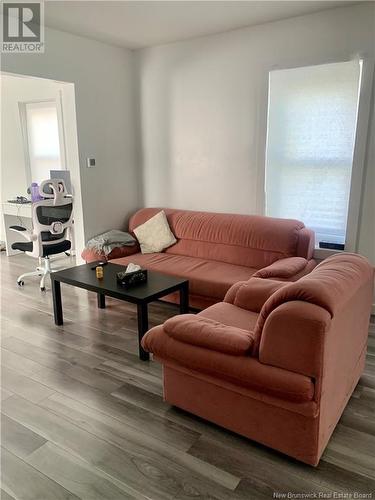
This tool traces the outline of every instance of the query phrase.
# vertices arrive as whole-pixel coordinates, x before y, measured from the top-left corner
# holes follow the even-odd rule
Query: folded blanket
[[[106,232],[96,236],[90,239],[87,243],[87,248],[103,253],[107,255],[115,248],[127,246],[132,246],[136,244],[135,238],[128,233],[118,230],[110,230]]]

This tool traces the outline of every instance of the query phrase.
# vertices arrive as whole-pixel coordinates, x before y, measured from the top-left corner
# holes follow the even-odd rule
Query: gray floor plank
[[[202,437],[191,447],[189,453],[211,463],[215,463],[217,466],[245,479],[244,483],[238,488],[242,491],[246,491],[244,484],[258,492],[271,496],[274,491],[290,491],[296,493],[300,491],[305,491],[309,488],[313,487],[317,488],[318,484],[310,479],[306,479],[293,468],[285,467],[283,463],[275,460],[271,462],[267,456],[267,452],[257,445],[249,441],[243,443],[241,447],[237,449],[230,446],[225,446],[208,438]],[[330,494],[330,488],[318,485],[322,492]]]
[[[28,463],[48,477],[61,485],[68,490],[74,493],[83,500],[114,500],[140,498],[144,499],[143,495],[139,495],[128,488],[122,489],[109,480],[104,473],[89,464],[83,460],[67,452],[53,444],[49,442],[37,450],[27,459]]]
[[[0,390],[0,400],[3,401],[9,397],[11,397],[14,393],[8,390],[3,387]]]
[[[4,348],[3,342],[2,341],[1,358],[1,365],[14,371],[20,374],[27,376],[43,369],[43,366],[27,358],[26,358]]]
[[[0,500],[15,500],[15,498],[9,494],[9,493],[2,489],[0,489]]]
[[[2,467],[2,486],[5,490],[10,492],[15,498],[22,500],[69,500],[78,499],[78,497],[44,475],[2,447],[1,451]]]
[[[55,392],[46,386],[28,377],[22,375],[14,371],[4,367],[1,368],[1,381],[3,388],[27,399],[33,402],[39,402]]]
[[[5,400],[2,411],[7,415],[58,446],[88,462],[108,475],[138,491],[153,498],[159,498],[172,499],[176,498],[187,499],[192,496],[199,496],[225,500],[230,496],[234,499],[244,498],[234,492],[220,485],[197,474],[191,474],[187,468],[142,448],[132,446],[129,441],[126,450],[122,449],[76,426],[67,420],[45,409],[31,403],[16,396]]]
[[[29,455],[44,444],[46,443],[46,440],[39,435],[3,414],[1,416],[1,442],[2,446],[15,455],[22,459],[23,459]]]
[[[238,485],[240,478],[215,467],[153,437],[140,432],[136,432],[134,428],[130,428],[126,426],[119,420],[62,395],[57,394],[43,401],[42,406],[51,410],[63,416],[78,426],[111,443],[121,447],[126,450],[132,447],[139,453],[143,453],[150,456],[155,456],[156,461],[159,455],[161,459],[171,460],[187,468],[188,471],[194,472],[202,475],[233,491]]]
[[[142,388],[160,397],[162,396],[162,389],[160,381],[160,376],[153,375],[148,373],[144,373],[136,368],[124,365],[114,361],[106,361],[95,368],[95,371],[109,375],[125,383]]]
[[[104,413],[119,419],[125,424],[147,434],[154,436],[168,443],[175,443],[175,446],[184,451],[188,449],[197,438],[198,434],[193,430],[180,424],[166,418],[152,414],[140,406],[131,405],[125,401],[121,401],[99,390],[77,381],[60,372],[46,369],[43,372],[34,374],[32,379],[47,386],[53,391],[59,392],[69,397],[81,401],[87,405],[98,409]]]
[[[34,361],[42,365],[53,369],[57,368],[63,370],[72,366],[77,365],[92,368],[99,365],[103,360],[96,356],[90,355],[57,342],[51,340],[48,342],[43,339],[35,345],[35,337],[31,336],[27,341],[14,337],[8,337],[2,341],[2,347]]]
[[[203,436],[195,443],[189,451],[193,455],[216,465],[244,478],[238,489],[242,491],[251,485],[258,491],[272,496],[273,491],[291,491],[295,493],[310,491],[320,491],[329,494],[335,491],[350,493],[355,491],[367,494],[375,489],[375,480],[352,471],[348,468],[343,468],[322,460],[319,466],[315,468],[294,460],[285,460],[284,456],[244,438],[239,438],[233,434],[233,440],[229,434],[229,438],[218,443],[218,440]]]

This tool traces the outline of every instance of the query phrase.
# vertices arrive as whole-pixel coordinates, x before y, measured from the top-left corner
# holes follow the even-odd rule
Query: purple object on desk
[[[41,200],[44,198],[40,195],[39,191],[39,188],[38,183],[34,182],[33,182],[30,187],[31,197],[32,202],[36,202]]]

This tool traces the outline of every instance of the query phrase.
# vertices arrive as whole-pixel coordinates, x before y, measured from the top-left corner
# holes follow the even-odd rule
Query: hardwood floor
[[[375,496],[375,322],[370,325],[368,360],[365,372],[351,399],[318,467],[312,468],[168,405],[162,401],[161,367],[155,362],[140,362],[137,357],[136,310],[132,305],[107,298],[107,309],[97,309],[95,295],[62,284],[65,325],[57,328],[53,323],[51,291],[40,293],[36,278],[27,280],[24,288],[16,287],[16,276],[36,265],[34,260],[24,255],[7,258],[2,252],[1,257],[1,352],[2,472],[1,499],[43,500],[66,499],[112,499],[267,499],[274,498],[274,492],[317,493],[323,498],[361,498],[354,493]],[[160,323],[177,312],[174,306],[158,303],[150,306],[150,326]],[[337,497],[337,493],[350,494],[344,497]]]

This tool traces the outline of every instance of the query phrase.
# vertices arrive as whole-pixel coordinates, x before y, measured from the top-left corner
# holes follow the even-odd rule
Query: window
[[[50,170],[55,170],[64,169],[59,129],[58,113],[56,101],[44,101],[42,102],[25,103],[21,108],[21,115],[24,127],[24,131],[26,155],[26,159],[29,169],[30,181],[40,183],[44,180],[50,178]]]
[[[362,62],[357,60],[346,62],[274,71],[270,72],[269,81],[269,100],[266,163],[266,213],[270,216],[299,219],[316,232],[317,242],[322,241],[337,243],[345,243],[354,148],[356,133],[359,95],[362,67]]]

